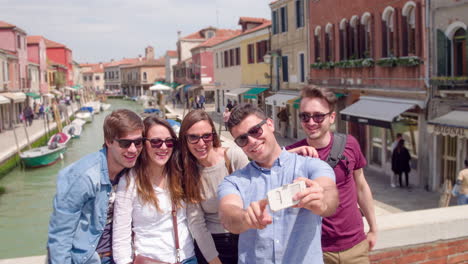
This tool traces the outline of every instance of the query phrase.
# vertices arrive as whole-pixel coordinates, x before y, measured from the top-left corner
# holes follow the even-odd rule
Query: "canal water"
[[[89,153],[99,150],[104,142],[102,127],[105,116],[115,109],[122,108],[131,109],[138,113],[142,111],[142,106],[132,101],[110,99],[106,102],[112,104],[110,109],[95,116],[92,123],[85,124],[80,138],[70,140],[64,159],[51,166],[35,169],[16,168],[0,180],[0,186],[6,187],[6,193],[0,196],[0,259],[29,256],[45,254],[49,218],[52,208],[52,201],[56,191],[56,179],[58,171]]]

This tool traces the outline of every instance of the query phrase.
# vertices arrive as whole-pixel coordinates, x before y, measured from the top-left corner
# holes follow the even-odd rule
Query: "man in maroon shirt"
[[[368,253],[374,246],[376,242],[377,230],[372,193],[363,173],[363,167],[367,164],[356,139],[352,135],[347,135],[345,148],[343,153],[346,159],[339,162],[335,167],[336,183],[339,193],[339,205],[334,215],[324,218],[322,222],[322,246],[325,263],[356,264],[369,263]],[[330,90],[307,85],[301,92],[300,115],[301,124],[308,137],[285,148],[289,150],[300,154],[318,153],[319,158],[326,161],[332,147],[334,136],[330,129],[336,118],[335,106],[337,98]],[[365,217],[370,228],[369,232],[365,235],[361,211]]]

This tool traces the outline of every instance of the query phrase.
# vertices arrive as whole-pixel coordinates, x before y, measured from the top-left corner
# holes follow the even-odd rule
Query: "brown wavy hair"
[[[204,120],[208,121],[212,129],[213,135],[213,148],[221,147],[221,143],[213,122],[210,116],[202,109],[196,109],[198,110],[193,110],[186,115],[182,122],[179,134],[180,138],[181,155],[182,157],[184,172],[182,179],[187,202],[193,203],[197,203],[204,200],[200,169],[196,157],[192,155],[188,147],[187,135],[187,131],[196,123]]]
[[[181,182],[182,176],[181,158],[179,148],[179,142],[176,134],[170,125],[166,120],[156,116],[157,115],[152,115],[144,119],[144,127],[143,136],[145,139],[150,128],[156,125],[160,125],[166,127],[169,131],[172,138],[176,139],[171,156],[165,165],[162,173],[167,175],[167,184],[172,203],[178,208],[182,207],[182,203],[185,199],[184,193]],[[151,161],[146,150],[146,145],[145,145],[134,168],[136,175],[135,183],[137,190],[138,197],[140,198],[143,203],[149,203],[155,206],[155,207],[159,212],[160,210],[157,197],[150,178],[151,172],[147,164]]]

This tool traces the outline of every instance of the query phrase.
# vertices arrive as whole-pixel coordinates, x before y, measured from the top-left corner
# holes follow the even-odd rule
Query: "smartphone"
[[[291,184],[287,184],[275,189],[271,190],[267,193],[267,196],[270,208],[274,212],[279,211],[279,210],[293,206],[299,203],[299,201],[293,201],[293,196],[297,193],[307,188],[304,181],[299,181]]]

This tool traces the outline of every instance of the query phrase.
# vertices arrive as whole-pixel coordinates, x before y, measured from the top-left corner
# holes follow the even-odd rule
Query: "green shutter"
[[[437,32],[437,76],[447,76],[449,75],[448,66],[448,57],[449,55],[447,51],[448,51],[447,42],[449,41],[446,36],[444,32],[438,29]]]

